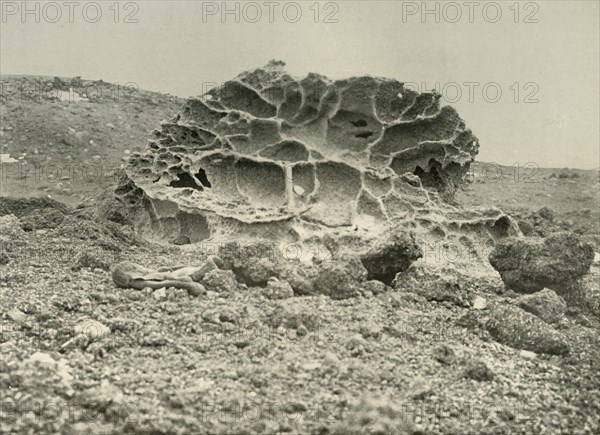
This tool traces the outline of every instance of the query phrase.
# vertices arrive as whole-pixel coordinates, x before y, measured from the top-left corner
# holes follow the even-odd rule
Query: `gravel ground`
[[[553,327],[567,338],[571,352],[564,356],[536,354],[496,343],[486,330],[461,326],[469,316],[485,317],[492,306],[512,305],[515,295],[504,291],[498,274],[472,278],[481,282],[469,296],[485,302],[464,307],[450,301],[432,302],[417,294],[432,283],[424,279],[411,291],[387,290],[374,296],[366,291],[359,297],[341,300],[320,296],[267,300],[263,289],[238,285],[234,291],[191,297],[183,289],[123,290],[113,284],[109,267],[124,259],[149,267],[202,264],[205,254],[192,247],[166,247],[144,243],[117,224],[68,215],[58,226],[21,232],[17,221],[5,217],[2,235],[4,261],[0,262],[1,333],[2,433],[127,434],[249,434],[260,433],[365,434],[369,433],[476,434],[599,434],[600,396],[600,320],[598,313],[572,309]],[[590,293],[598,293],[599,263],[595,262],[587,279]]]

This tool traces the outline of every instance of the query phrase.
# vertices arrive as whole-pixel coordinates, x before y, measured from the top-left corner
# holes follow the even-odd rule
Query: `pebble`
[[[8,312],[8,316],[15,322],[19,324],[21,324],[25,323],[27,319],[27,315],[18,309],[17,308],[13,308]]]
[[[166,288],[162,287],[164,288],[157,289],[153,294],[154,299],[160,300],[161,299],[165,299],[166,297]]]
[[[519,353],[519,354],[522,358],[531,360],[536,358],[537,356],[537,354],[533,352],[525,350],[521,350]]]
[[[476,296],[474,300],[473,301],[473,309],[478,310],[482,310],[486,308],[487,306],[487,300],[484,298],[480,296]]]
[[[414,400],[422,400],[433,394],[433,390],[429,382],[424,378],[418,375],[414,380],[409,388],[408,396]]]

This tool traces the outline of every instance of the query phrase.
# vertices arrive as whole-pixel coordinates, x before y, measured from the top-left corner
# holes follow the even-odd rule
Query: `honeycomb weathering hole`
[[[309,151],[303,143],[291,140],[288,140],[265,148],[260,154],[263,157],[278,161],[290,162],[307,161],[309,158]]]
[[[177,175],[178,179],[171,181],[170,186],[176,188],[191,188],[196,190],[203,191],[204,190],[202,186],[198,184],[196,180],[193,176],[186,172]]]
[[[196,174],[195,173],[196,178],[200,181],[203,186],[207,188],[211,188],[213,186],[212,185],[208,179],[208,178],[204,169],[200,168]]]

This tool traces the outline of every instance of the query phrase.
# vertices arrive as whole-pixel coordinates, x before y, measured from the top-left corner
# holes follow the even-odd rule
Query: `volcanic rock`
[[[358,231],[361,239],[375,238],[392,223],[443,205],[439,198],[450,199],[461,184],[479,147],[478,141],[452,107],[440,107],[440,95],[434,91],[418,94],[396,80],[366,76],[334,81],[314,73],[298,80],[285,73],[282,62],[273,61],[263,68],[243,73],[201,97],[189,99],[173,119],[162,123],[143,154],[133,152],[115,194],[131,213],[135,227],[146,236],[167,241],[184,240],[194,244],[203,240],[258,239],[289,243],[301,242],[304,232]],[[263,284],[269,277],[260,277]]]
[[[273,277],[268,280],[266,288],[263,290],[262,294],[269,299],[275,300],[280,299],[286,299],[294,296],[294,292],[290,284],[285,281],[281,281],[274,277]]]
[[[552,234],[546,238],[510,238],[499,242],[489,257],[490,264],[497,270],[506,286],[514,291],[522,293],[532,293],[547,288],[554,290],[562,295],[574,286],[577,280],[588,272],[594,258],[594,251],[591,245],[582,241],[576,234],[566,232]]]
[[[269,243],[261,242],[245,245],[235,242],[231,242],[219,247],[219,257],[222,261],[222,265],[223,269],[232,270],[239,281],[249,285],[256,285],[265,286],[271,277],[279,277],[283,267],[282,261],[283,257],[281,252],[274,245]]]
[[[564,355],[570,353],[570,347],[565,337],[539,318],[514,306],[496,306],[491,311],[490,316],[485,325],[487,330],[494,339],[500,343],[505,344],[516,349],[526,350],[538,353],[543,353],[557,355]]]
[[[231,271],[227,270],[213,269],[204,275],[202,280],[202,284],[206,287],[207,290],[214,291],[218,293],[230,294],[237,289],[237,283],[235,279],[235,275]]]
[[[343,299],[359,295],[361,287],[361,283],[365,281],[367,276],[367,272],[360,260],[354,257],[350,257],[337,260],[325,262],[320,265],[317,275],[313,282],[316,293],[329,296],[333,299]]]
[[[556,323],[564,316],[567,306],[564,300],[553,291],[548,289],[543,290],[530,295],[525,295],[521,296],[516,300],[519,307],[528,312],[535,315],[547,323]]]
[[[362,263],[368,271],[368,278],[378,280],[390,285],[397,273],[405,271],[414,261],[422,257],[423,253],[416,241],[414,233],[396,233],[390,238],[385,238],[367,252],[361,259]]]

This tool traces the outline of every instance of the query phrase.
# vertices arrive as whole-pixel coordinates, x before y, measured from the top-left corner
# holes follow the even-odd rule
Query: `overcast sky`
[[[440,87],[447,103],[454,105],[481,142],[480,160],[509,164],[533,162],[543,167],[564,167],[595,168],[600,166],[599,105],[600,1],[571,1],[512,2],[426,2],[430,13],[423,16],[421,2],[386,1],[290,2],[228,2],[227,8],[235,12],[222,16],[222,2],[180,1],[153,1],[123,2],[116,9],[113,2],[79,2],[71,7],[63,2],[29,2],[30,13],[23,17],[21,3],[2,1],[2,20],[0,34],[0,73],[73,76],[123,83],[135,82],[142,88],[185,97],[202,93],[203,83],[222,82],[244,70],[262,66],[272,58],[285,61],[291,74],[300,75],[313,71],[337,78],[366,74],[390,77],[427,89]]]

